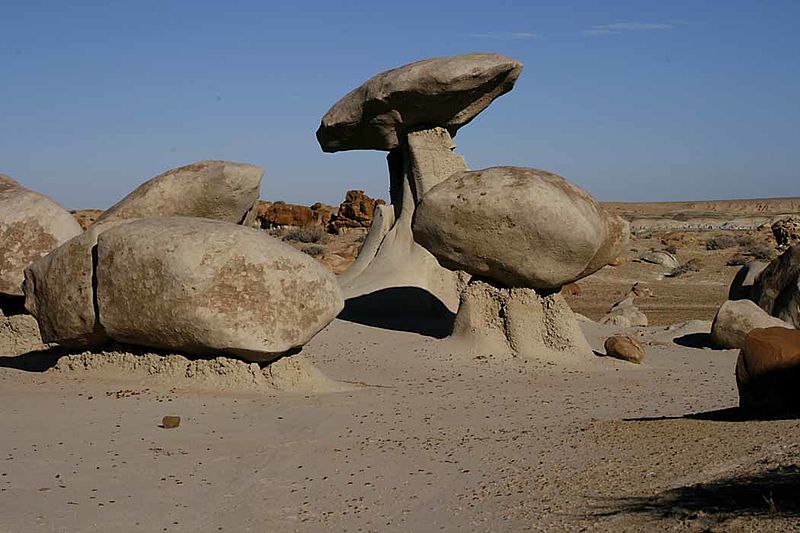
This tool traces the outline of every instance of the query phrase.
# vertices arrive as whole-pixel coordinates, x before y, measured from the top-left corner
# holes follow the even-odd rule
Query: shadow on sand
[[[685,517],[700,514],[715,515],[719,518],[750,516],[755,517],[772,517],[795,518],[800,517],[800,465],[784,465],[754,474],[746,474],[727,477],[707,482],[671,489],[653,496],[604,500],[600,510],[594,516],[608,516],[624,514],[646,514],[661,518]]]
[[[417,287],[398,287],[383,290],[349,299],[345,302],[345,307],[338,317],[343,320],[385,329],[410,332],[441,339],[451,335],[455,316],[442,302],[425,290]]]
[[[43,372],[53,367],[62,356],[69,355],[71,352],[63,348],[57,347],[48,349],[32,351],[20,355],[14,356],[0,357],[0,368],[8,368],[30,372]]]
[[[717,347],[712,343],[710,334],[706,333],[691,333],[693,334],[688,334],[675,338],[673,342],[678,345],[691,348],[702,349],[709,348],[713,349]]]

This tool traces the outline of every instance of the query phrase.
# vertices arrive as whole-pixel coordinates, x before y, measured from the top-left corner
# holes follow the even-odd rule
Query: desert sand
[[[735,351],[702,349],[708,322],[640,328],[634,333],[648,351],[643,366],[596,356],[577,368],[513,360],[473,359],[451,352],[445,339],[337,320],[304,347],[302,354],[341,387],[337,392],[214,390],[204,381],[178,383],[130,372],[96,373],[55,364],[59,353],[43,352],[1,359],[0,382],[4,404],[0,417],[4,431],[0,472],[0,531],[522,531],[787,531],[800,527],[800,420],[741,420],[736,416]],[[592,348],[601,352],[603,338],[619,329],[581,322]],[[181,416],[177,429],[159,428],[163,415]]]

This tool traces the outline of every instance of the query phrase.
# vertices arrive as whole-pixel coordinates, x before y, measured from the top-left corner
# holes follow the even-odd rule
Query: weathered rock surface
[[[768,263],[753,261],[742,266],[735,276],[729,289],[728,300],[737,300],[750,299],[752,288],[758,276],[768,265]]]
[[[601,324],[627,328],[632,327],[646,327],[648,324],[648,319],[645,313],[640,310],[637,306],[631,304],[627,305],[616,305],[612,307],[611,311],[599,320]]]
[[[552,293],[544,295],[528,288],[503,288],[482,280],[472,279],[461,293],[461,299],[452,334],[449,340],[460,352],[475,356],[486,356],[499,359],[510,357],[567,364],[584,364],[591,359],[592,351],[581,330],[573,313],[560,294]]]
[[[783,247],[791,246],[796,244],[800,244],[800,217],[794,216],[782,218],[772,224],[770,228],[778,246]]]
[[[771,262],[758,276],[752,288],[750,297],[766,312],[791,324],[796,328],[800,328],[800,243],[789,248],[780,256]]]
[[[270,360],[300,347],[331,321],[344,306],[337,279],[315,260],[258,230],[218,221],[180,217],[140,220],[112,228],[99,235],[97,247],[97,302],[101,324],[109,336],[121,342],[196,354],[232,354],[251,360]]]
[[[145,182],[119,202],[104,212],[96,221],[99,222],[122,219],[180,216],[208,218],[240,224],[251,225],[256,215],[256,203],[259,197],[263,169],[254,165],[224,161],[200,161],[168,171]]]
[[[495,280],[507,286],[554,289],[587,276],[615,259],[629,236],[627,223],[621,219],[608,215],[588,193],[559,176],[542,170],[517,167],[495,167],[483,170],[457,173],[430,189],[418,205],[413,227],[415,239],[435,256],[444,267]]]
[[[777,327],[753,330],[746,336],[744,346],[740,352],[736,368],[736,375],[741,407],[762,414],[778,414],[783,412],[800,410],[800,394],[798,394],[798,383],[800,383],[800,331]]]
[[[680,266],[680,261],[671,253],[664,250],[646,252],[640,256],[640,260],[648,263],[661,265],[669,269],[674,269]]]
[[[777,327],[792,328],[792,326],[777,318],[771,316],[750,300],[736,300],[723,303],[716,315],[712,324],[711,333],[711,339],[713,343],[722,349],[743,348],[746,335],[754,329],[761,328]]]
[[[81,233],[81,228],[71,214],[45,195],[27,189],[9,177],[0,174],[0,295],[23,296],[22,286],[25,268],[32,262],[47,254],[64,242]]]
[[[40,334],[35,318],[28,314],[6,314],[0,308],[0,356],[13,356],[20,355],[35,350],[42,350],[48,346],[42,341]]]
[[[125,219],[93,224],[88,230],[65,243],[47,255],[32,263],[25,271],[25,307],[36,318],[44,342],[56,343],[73,348],[82,348],[99,346],[110,340],[101,326],[97,316],[94,285],[97,238],[102,232],[130,221]]]
[[[482,111],[495,99],[511,90],[523,66],[513,59],[498,54],[468,54],[458,56],[435,58],[416,62],[378,74],[342,98],[325,115],[317,132],[317,138],[322,149],[327,152],[361,149],[392,150],[404,144],[407,134],[413,131],[438,126],[446,128],[452,136]]]
[[[615,335],[605,340],[604,347],[607,356],[637,364],[641,363],[645,356],[645,352],[641,345],[632,337],[625,335]]]

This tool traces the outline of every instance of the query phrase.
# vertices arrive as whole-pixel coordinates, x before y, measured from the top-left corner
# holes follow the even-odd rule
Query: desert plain
[[[710,324],[739,268],[731,258],[761,253],[775,244],[767,224],[772,217],[800,212],[799,199],[645,204],[605,204],[606,209],[629,220],[634,234],[621,259],[563,291],[596,355],[576,365],[464,354],[420,314],[415,327],[345,317],[334,320],[269,380],[259,382],[245,363],[226,367],[207,365],[192,373],[160,367],[146,354],[134,363],[121,354],[116,364],[103,364],[91,356],[35,344],[24,324],[5,319],[1,333],[7,355],[0,359],[0,428],[0,532],[273,531],[790,531],[800,529],[800,421],[795,418],[757,419],[740,414],[734,371],[738,350],[716,350],[708,340]],[[355,259],[364,234],[360,229],[315,235],[313,255],[338,274]],[[649,326],[627,328],[596,323],[635,284],[647,288],[634,301],[649,319]],[[603,339],[620,332],[638,339],[647,354],[640,366],[604,356]],[[690,269],[673,278],[670,268],[640,261],[642,253],[667,247]],[[293,240],[291,229],[266,229],[302,250],[310,244]],[[163,416],[180,416],[178,428],[161,428]],[[707,242],[725,236],[721,249]]]

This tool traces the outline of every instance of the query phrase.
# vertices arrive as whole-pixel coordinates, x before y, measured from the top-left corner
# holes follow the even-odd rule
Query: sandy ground
[[[521,361],[505,363],[450,354],[444,341],[405,332],[384,330],[337,320],[302,351],[327,375],[352,386],[350,391],[321,394],[198,393],[160,388],[152,382],[71,378],[69,373],[18,371],[30,358],[0,358],[0,389],[4,407],[0,413],[0,532],[259,531],[788,531],[800,528],[800,420],[741,421],[731,409],[737,402],[734,376],[735,352],[685,347],[703,341],[704,323],[681,329],[652,328],[638,332],[649,353],[642,367],[591,355],[584,369],[562,368]],[[610,330],[587,324],[587,336],[596,349]],[[179,429],[161,429],[158,425],[165,414],[183,417]]]

